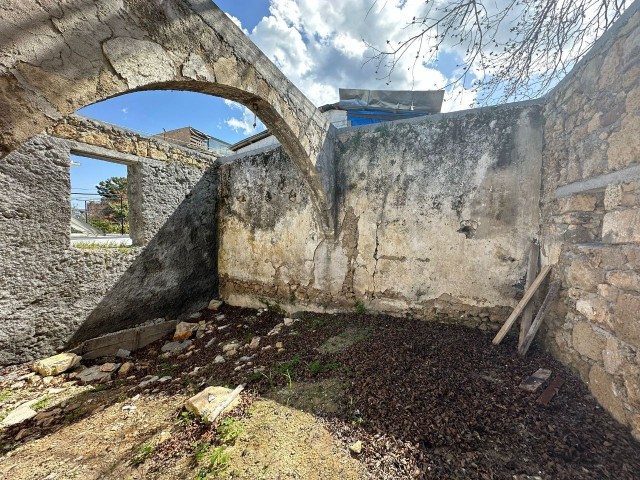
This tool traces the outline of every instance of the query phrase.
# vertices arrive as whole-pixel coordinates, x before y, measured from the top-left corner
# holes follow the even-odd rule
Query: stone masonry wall
[[[220,167],[220,232],[219,267],[222,296],[232,304],[261,306],[277,303],[282,309],[353,309],[356,303],[369,310],[429,318],[464,315],[464,321],[474,323],[500,322],[522,292],[528,243],[538,234],[538,202],[541,162],[541,131],[540,106],[533,104],[514,105],[434,116],[426,119],[342,130],[336,144],[335,191],[339,207],[335,223],[339,226],[335,237],[324,237],[317,224],[301,179],[281,148],[230,160]]]
[[[94,146],[44,135],[35,137],[0,161],[0,319],[0,365],[30,360],[59,350],[72,338],[76,341],[109,331],[113,331],[165,315],[177,315],[200,305],[214,295],[217,286],[215,206],[216,178],[212,165],[214,158],[146,139],[132,132],[80,118],[74,117],[52,129],[71,139],[92,142]],[[105,155],[114,156],[129,165],[131,201],[137,206],[138,242],[146,247],[120,251],[115,249],[83,250],[70,246],[70,153],[79,149],[100,158]],[[166,153],[166,159],[153,159],[131,153],[157,156]],[[126,146],[147,144],[147,151]],[[121,153],[107,148],[118,148],[126,153]]]
[[[545,263],[558,264],[558,275],[562,282],[561,299],[554,315],[549,315],[549,327],[545,335],[547,345],[554,355],[577,370],[600,403],[620,422],[631,426],[635,436],[640,439],[640,308],[640,156],[640,13],[637,2],[549,96],[545,110],[542,212],[542,244]]]

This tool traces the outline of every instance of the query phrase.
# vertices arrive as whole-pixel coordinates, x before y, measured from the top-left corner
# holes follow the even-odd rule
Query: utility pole
[[[84,207],[85,219],[85,223],[88,223],[88,215],[87,204],[87,200],[84,200]]]
[[[120,203],[121,221],[121,235],[124,235],[124,224],[123,205],[123,196],[124,195],[120,194]]]

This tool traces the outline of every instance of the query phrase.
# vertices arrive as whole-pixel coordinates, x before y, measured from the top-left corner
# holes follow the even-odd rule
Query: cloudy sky
[[[414,54],[409,52],[395,70],[389,86],[383,73],[376,73],[375,63],[367,62],[371,53],[363,39],[372,44],[384,45],[387,40],[393,42],[406,37],[407,31],[402,29],[424,5],[424,0],[218,0],[217,4],[286,75],[317,106],[338,101],[338,88],[397,89],[428,90],[442,88],[453,74],[459,58],[452,52],[445,52],[439,59],[437,68],[413,63]],[[189,125],[233,144],[264,129],[259,119],[242,106],[219,98],[187,92],[150,91],[124,95],[81,109],[81,114],[148,134],[152,134]],[[83,167],[72,168],[72,186],[79,191],[93,191],[96,183],[110,175],[126,175],[121,166],[111,164],[103,165],[87,159],[77,159]],[[461,89],[446,94],[443,110],[449,111],[468,108],[474,98],[473,92]]]

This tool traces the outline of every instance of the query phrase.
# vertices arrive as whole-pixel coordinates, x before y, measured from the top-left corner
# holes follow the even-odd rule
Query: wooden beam
[[[552,370],[544,369],[540,368],[535,372],[521,382],[518,388],[529,393],[533,393],[539,389],[550,377],[552,373]]]
[[[522,311],[524,309],[546,277],[551,269],[551,266],[547,265],[542,270],[531,286],[525,293],[523,297],[513,311],[493,340],[493,344],[499,344],[506,335],[515,322]]]
[[[520,355],[525,356],[537,332],[540,327],[545,316],[558,293],[560,288],[560,282],[558,281],[552,283],[540,309],[537,314],[522,345],[518,350]]]
[[[564,384],[565,380],[557,375],[537,400],[536,402],[541,405],[547,405],[551,400],[557,393],[562,385]]]
[[[526,289],[529,289],[538,273],[539,254],[540,248],[534,239],[531,243],[526,280]],[[535,301],[531,301],[525,308],[523,312],[520,325],[519,348],[523,343],[526,335],[532,323],[534,313]]]

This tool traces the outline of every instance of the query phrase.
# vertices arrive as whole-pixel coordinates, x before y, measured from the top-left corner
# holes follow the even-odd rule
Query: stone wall
[[[325,237],[316,222],[302,180],[280,148],[229,160],[220,167],[219,269],[222,294],[230,303],[244,305],[278,304],[281,309],[353,309],[355,305],[369,310],[431,318],[453,314],[473,323],[504,320],[505,313],[522,293],[528,244],[538,234],[542,131],[539,104],[517,104],[429,117],[425,119],[341,130],[335,148],[336,236]]]
[[[69,340],[77,341],[165,315],[176,315],[200,306],[214,294],[217,288],[215,207],[216,175],[212,165],[215,159],[189,150],[141,137],[133,132],[75,117],[52,129],[74,140],[65,140],[45,135],[35,137],[0,161],[0,331],[0,365],[28,360],[60,350]],[[145,244],[144,248],[125,249],[83,250],[70,246],[70,156],[72,152],[119,161],[129,165],[131,207],[137,218],[131,223],[139,244]]]
[[[577,370],[601,404],[621,423],[630,425],[640,440],[640,252],[640,102],[640,13],[637,1],[562,83],[550,94],[545,108],[543,193],[541,205],[543,222],[542,248],[546,263],[558,264],[558,275],[563,285],[561,299],[554,315],[550,316],[545,342],[554,355]]]

